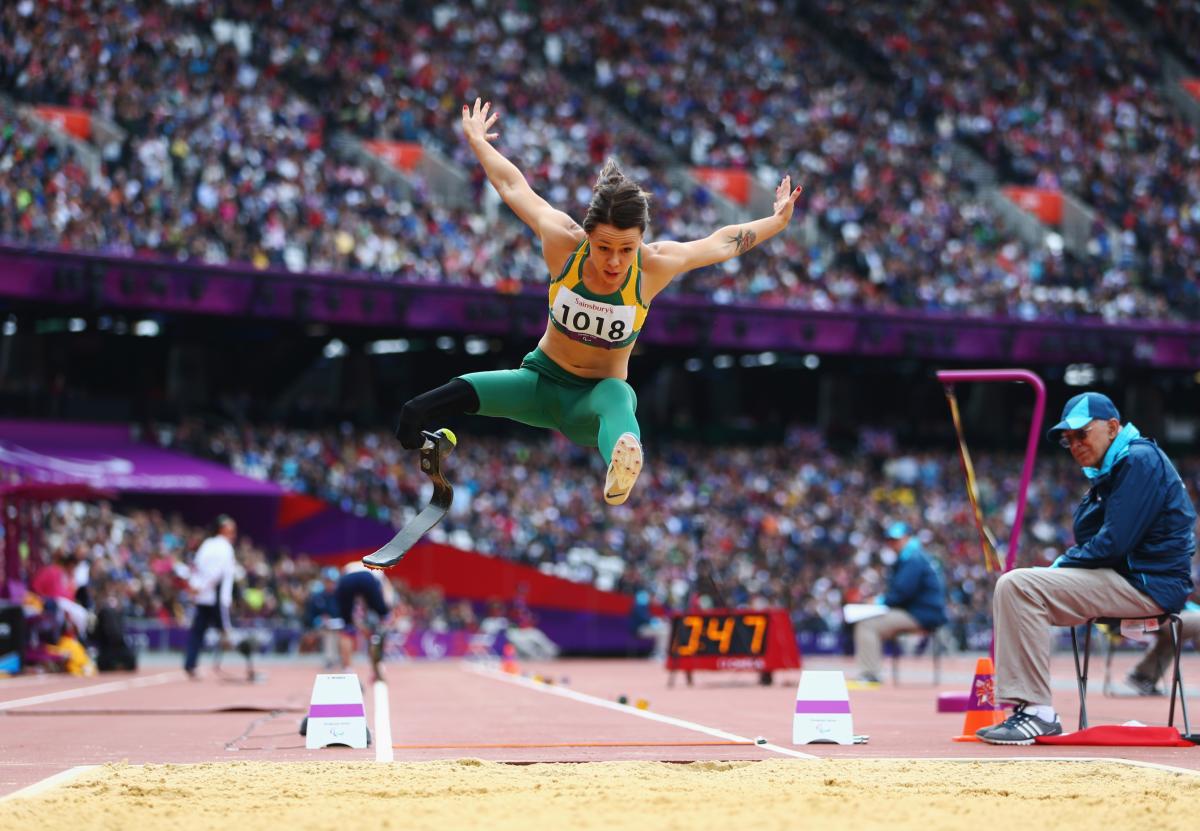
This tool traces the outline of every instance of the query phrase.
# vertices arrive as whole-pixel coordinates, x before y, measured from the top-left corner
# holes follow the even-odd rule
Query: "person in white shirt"
[[[206,633],[210,627],[220,627],[223,637],[228,638],[231,628],[229,613],[232,602],[233,585],[236,574],[236,563],[233,545],[237,535],[236,522],[226,514],[216,519],[216,533],[203,542],[196,553],[189,581],[194,594],[195,609],[188,640],[184,668],[189,677],[196,678],[196,668]]]

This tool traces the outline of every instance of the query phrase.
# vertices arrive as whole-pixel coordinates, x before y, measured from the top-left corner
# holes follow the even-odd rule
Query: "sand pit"
[[[243,763],[176,765],[106,765],[38,796],[9,800],[0,809],[0,829],[81,831],[85,829],[239,829],[438,829],[485,827],[491,831],[564,828],[615,831],[644,828],[728,831],[731,820],[765,829],[849,827],[857,829],[959,829],[1003,822],[1010,827],[1193,829],[1200,804],[1200,776],[1100,762],[795,761],[666,763],[638,762],[515,765],[466,760],[418,763]]]

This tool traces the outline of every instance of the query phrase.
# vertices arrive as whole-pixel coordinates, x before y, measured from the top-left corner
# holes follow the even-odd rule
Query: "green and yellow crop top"
[[[549,288],[549,318],[556,329],[570,339],[592,346],[608,349],[620,348],[631,345],[640,332],[650,305],[643,302],[641,292],[642,268],[640,249],[628,271],[625,281],[619,290],[607,295],[598,295],[588,290],[583,281],[583,266],[590,252],[590,242],[585,238],[571,255],[558,278],[551,281]]]

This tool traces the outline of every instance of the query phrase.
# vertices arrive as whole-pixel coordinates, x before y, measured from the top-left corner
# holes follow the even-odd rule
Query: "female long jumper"
[[[608,467],[603,493],[608,504],[624,504],[644,465],[634,390],[626,383],[630,354],[654,298],[680,273],[732,259],[782,231],[788,224],[801,188],[792,189],[789,176],[777,188],[772,215],[746,223],[723,227],[704,239],[686,242],[662,241],[647,244],[643,238],[649,223],[649,196],[610,159],[599,174],[582,225],[544,201],[530,186],[521,171],[492,145],[499,114],[479,99],[462,109],[462,127],[466,140],[502,199],[539,237],[550,276],[547,327],[538,344],[517,369],[465,374],[404,404],[397,434],[404,448],[417,449],[426,441],[421,431],[430,423],[458,412],[503,417],[538,427],[555,428],[579,445],[597,447]]]

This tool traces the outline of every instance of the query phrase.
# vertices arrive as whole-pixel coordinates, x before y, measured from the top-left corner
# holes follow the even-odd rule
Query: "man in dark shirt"
[[[947,622],[944,585],[938,572],[925,553],[920,542],[905,522],[890,523],[885,535],[896,557],[890,571],[886,593],[878,598],[879,608],[886,610],[882,614],[864,619],[855,624],[855,651],[859,682],[878,683],[880,678],[883,641],[907,632],[927,631],[932,633]]]
[[[1048,437],[1070,451],[1090,482],[1090,488],[1074,512],[1075,543],[1048,568],[1016,568],[999,579],[994,596],[997,698],[1017,703],[1013,713],[1004,723],[976,731],[979,739],[992,744],[1033,744],[1037,735],[1056,735],[1063,731],[1052,704],[1049,681],[1050,627],[1079,625],[1094,617],[1133,618],[1181,611],[1193,587],[1189,568],[1196,546],[1194,527],[1197,515],[1182,480],[1166,455],[1131,423],[1122,426],[1117,408],[1106,395],[1087,391],[1067,401],[1061,421],[1049,430]]]

